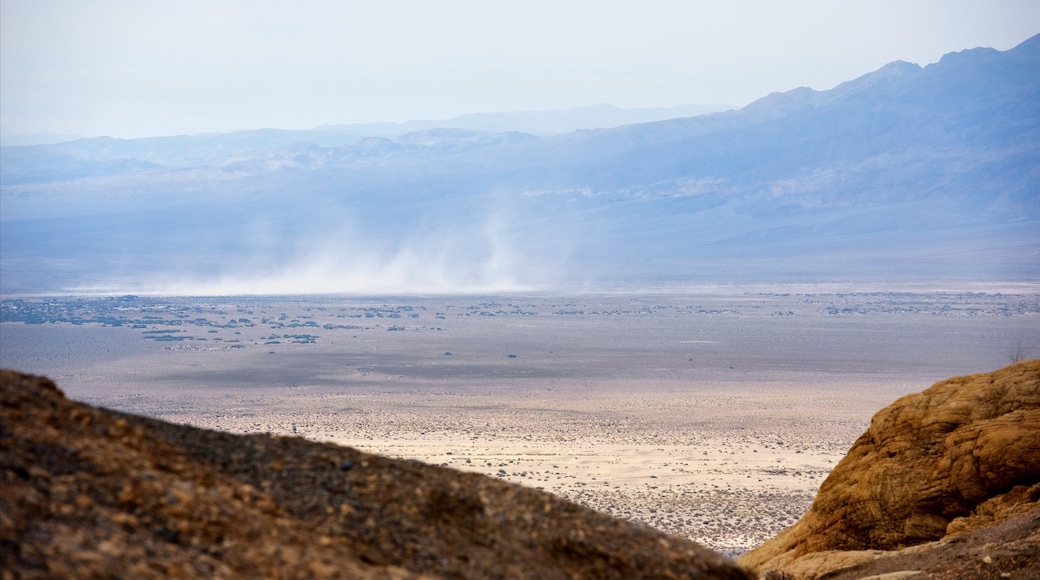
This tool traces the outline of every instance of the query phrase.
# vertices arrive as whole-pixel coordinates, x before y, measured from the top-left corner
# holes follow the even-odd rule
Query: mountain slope
[[[296,269],[342,272],[341,279],[367,279],[369,286],[315,280],[320,291],[449,291],[471,289],[731,281],[1036,279],[1040,246],[1040,34],[1007,52],[972,48],[923,67],[900,61],[824,92],[804,88],[770,95],[740,110],[554,136],[431,128],[393,137],[373,137],[343,145],[275,142],[263,150],[240,150],[175,167],[156,165],[155,142],[122,142],[89,158],[65,158],[75,143],[49,148],[4,148],[2,255],[6,289],[158,279],[244,280],[238,264],[264,263],[265,271],[244,285],[276,289]],[[40,263],[63,269],[56,277],[39,270]],[[394,273],[370,264],[394,265]]]

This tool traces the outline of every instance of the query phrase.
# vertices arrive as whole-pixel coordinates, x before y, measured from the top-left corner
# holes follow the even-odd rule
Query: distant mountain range
[[[323,146],[337,146],[353,144],[370,137],[395,138],[408,133],[438,128],[450,128],[489,132],[524,132],[542,136],[561,134],[581,129],[607,128],[711,113],[734,109],[727,105],[682,105],[671,107],[623,109],[607,104],[601,104],[572,109],[470,114],[444,120],[416,120],[400,123],[385,122],[327,125],[307,130],[260,129],[208,134],[168,136],[133,139],[117,139],[109,137],[83,138],[47,134],[4,137],[3,146],[41,146],[32,153],[94,161],[107,161],[123,159],[139,159],[164,165],[188,165],[209,162],[224,156],[305,142]]]
[[[771,94],[741,109],[604,128],[558,132],[568,124],[549,113],[463,117],[451,128],[417,122],[391,129],[325,128],[301,132],[271,130],[133,140],[99,139],[0,149],[0,262],[4,292],[55,291],[79,288],[176,292],[431,292],[638,287],[714,282],[1035,280],[1040,277],[1040,34],[1005,52],[980,48],[950,54],[924,68],[900,61],[824,92],[803,88]]]

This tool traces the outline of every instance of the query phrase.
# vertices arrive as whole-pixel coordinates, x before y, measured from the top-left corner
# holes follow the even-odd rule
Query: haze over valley
[[[1040,36],[1010,50],[973,49],[951,54],[923,67],[900,61],[826,91],[800,89],[768,95],[741,109],[598,129],[565,131],[578,121],[608,126],[625,112],[608,106],[557,113],[466,116],[440,126],[408,124],[375,127],[349,126],[300,131],[253,130],[234,133],[124,140],[99,138],[47,145],[2,148],[2,281],[4,293],[81,292],[186,294],[439,293],[656,287],[705,283],[986,281],[1035,279],[1040,251],[1040,114]],[[549,117],[565,130],[551,135],[532,126]],[[496,131],[474,129],[475,118]]]

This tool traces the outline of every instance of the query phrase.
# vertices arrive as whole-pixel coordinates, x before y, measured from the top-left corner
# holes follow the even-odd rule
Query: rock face
[[[988,543],[1017,541],[1022,549],[1007,557],[1008,570],[1040,569],[1040,377],[1040,359],[1018,363],[996,372],[949,379],[916,394],[906,396],[874,415],[870,426],[824,482],[809,512],[794,525],[738,561],[759,574],[775,571],[793,578],[813,577],[854,566],[864,576],[867,563],[884,560],[890,569],[893,557],[907,558],[917,566],[887,571],[920,570],[925,560],[941,561],[930,550],[948,549],[951,541],[961,546],[948,554],[972,552],[973,539],[989,538]],[[992,555],[980,553],[979,559],[989,558],[987,570],[996,571]],[[964,567],[962,577],[980,577]],[[993,536],[999,526],[1006,536]]]
[[[582,508],[545,493],[480,476],[427,465],[365,454],[352,449],[295,438],[229,435],[103,410],[69,401],[50,380],[0,370],[0,577],[291,577],[404,578],[418,577],[541,578],[751,578],[731,561],[696,544]]]

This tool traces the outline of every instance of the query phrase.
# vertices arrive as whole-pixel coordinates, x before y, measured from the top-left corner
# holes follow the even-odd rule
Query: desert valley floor
[[[233,433],[267,432],[333,441],[368,451],[478,472],[544,490],[618,516],[643,522],[733,554],[747,550],[794,522],[807,509],[820,483],[867,425],[872,414],[896,399],[950,376],[989,371],[1006,365],[1012,356],[1040,348],[1040,288],[1027,283],[948,290],[914,288],[864,292],[815,287],[711,288],[658,293],[558,296],[539,294],[485,297],[6,297],[0,303],[0,367],[51,376],[73,400]]]

